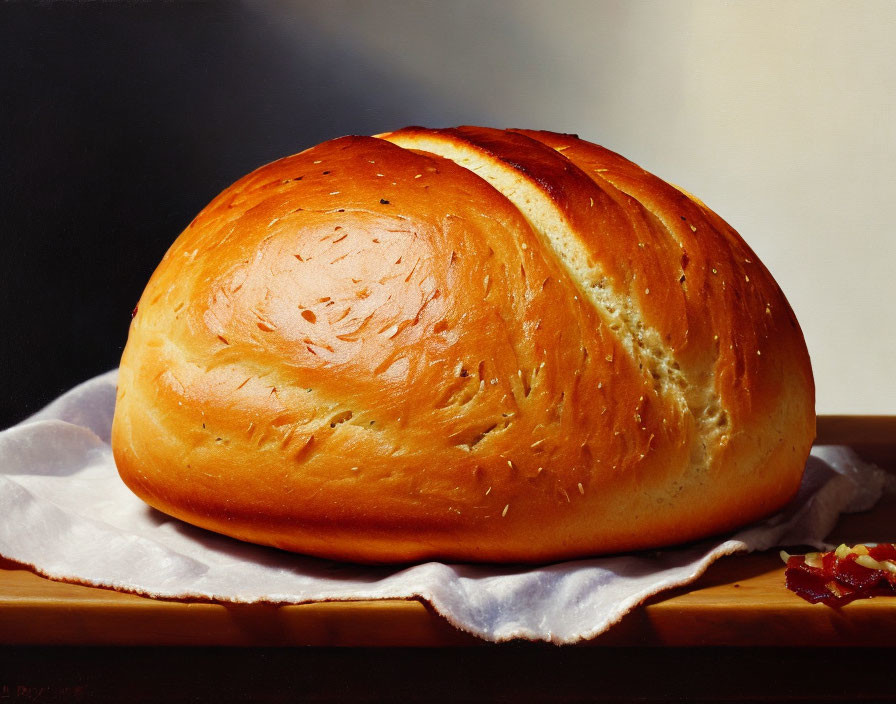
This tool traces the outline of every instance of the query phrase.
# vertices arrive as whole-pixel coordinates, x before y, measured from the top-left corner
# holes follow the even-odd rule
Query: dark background
[[[279,28],[275,14],[250,4],[170,4],[53,3],[0,6],[0,79],[3,180],[0,198],[3,254],[0,290],[0,329],[5,332],[0,354],[0,370],[8,387],[0,396],[0,428],[18,422],[73,385],[116,366],[125,343],[130,314],[156,264],[177,235],[214,195],[244,174],[262,164],[342,134],[371,134],[410,124],[438,125],[477,121],[477,115],[455,100],[443,105],[427,90],[353,55],[350,46],[334,42],[301,14],[311,5],[294,3],[288,34]]]
[[[371,134],[413,124],[518,126],[574,132],[623,154],[660,176],[698,195],[743,234],[786,292],[810,344],[821,413],[892,413],[896,390],[889,372],[896,333],[893,266],[896,256],[890,213],[896,187],[894,112],[896,108],[896,6],[889,0],[860,2],[721,3],[704,0],[661,2],[614,0],[258,0],[239,2],[33,2],[0,3],[0,153],[0,379],[0,428],[20,421],[75,384],[117,366],[134,304],[164,251],[199,210],[228,184],[265,163],[343,134]]]

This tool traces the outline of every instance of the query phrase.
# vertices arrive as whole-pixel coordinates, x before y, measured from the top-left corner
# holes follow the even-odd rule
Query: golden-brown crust
[[[777,508],[795,491],[814,431],[812,380],[802,336],[778,287],[740,238],[702,205],[610,152],[565,135],[463,128],[451,131],[407,130],[378,138],[344,137],[262,167],[224,191],[195,219],[167,253],[139,302],[122,361],[112,447],[123,480],[149,504],[185,520],[239,538],[322,556],[373,563],[437,558],[482,561],[543,561],[681,542],[737,525]],[[543,226],[556,227],[602,276],[599,291],[555,249]],[[529,213],[503,185],[508,177],[542,209]],[[487,177],[436,153],[469,153]],[[605,309],[618,298],[626,312],[623,318]]]

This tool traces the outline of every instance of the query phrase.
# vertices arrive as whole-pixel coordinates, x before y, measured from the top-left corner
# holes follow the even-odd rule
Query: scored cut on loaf
[[[241,539],[323,557],[366,562],[400,562],[434,558],[470,561],[539,562],[676,544],[734,528],[778,510],[796,493],[815,433],[814,386],[805,341],[787,301],[770,274],[737,233],[703,203],[602,147],[562,133],[463,127],[454,129],[409,128],[375,137],[343,137],[261,167],[222,192],[198,215],[167,252],[138,303],[122,359],[112,437],[115,460],[124,482],[148,504],[177,518]]]

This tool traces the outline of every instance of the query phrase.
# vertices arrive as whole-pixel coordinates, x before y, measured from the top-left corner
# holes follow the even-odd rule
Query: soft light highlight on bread
[[[537,562],[676,544],[736,527],[779,509],[796,491],[814,434],[814,386],[803,336],[780,289],[743,240],[705,205],[613,153],[567,134],[467,127],[448,130],[412,128],[376,137],[342,137],[260,168],[226,190],[198,215],[165,256],[140,300],[122,360],[112,446],[122,479],[149,504],[181,519],[239,538],[323,557],[370,562],[439,559],[506,562]]]

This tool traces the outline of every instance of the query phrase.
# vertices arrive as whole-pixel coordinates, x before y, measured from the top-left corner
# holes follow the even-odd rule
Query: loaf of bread
[[[401,562],[435,558],[460,561],[537,562],[665,546],[726,531],[769,514],[790,501],[798,487],[815,429],[813,377],[803,335],[779,286],[738,234],[702,202],[608,150],[566,134],[463,127],[454,129],[410,128],[379,136],[338,138],[260,168],[221,193],[198,215],[167,252],[138,303],[121,364],[112,440],[116,464],[125,483],[151,506],[180,519],[237,538],[322,557],[365,562]]]

